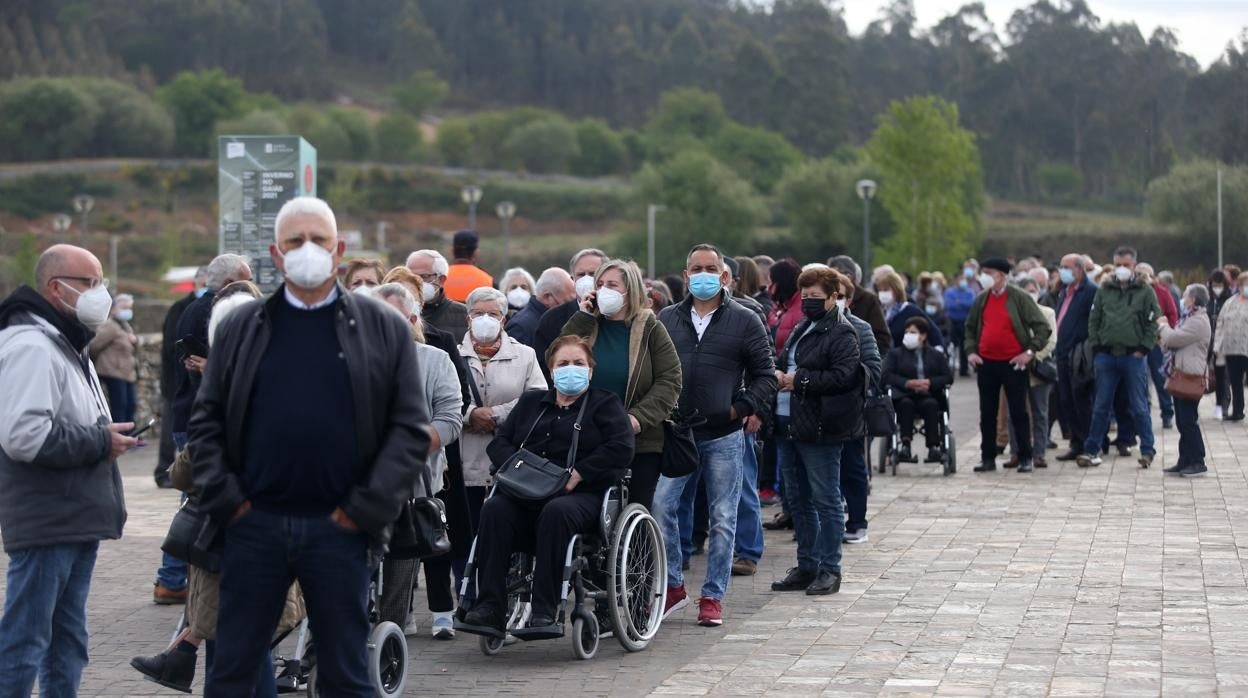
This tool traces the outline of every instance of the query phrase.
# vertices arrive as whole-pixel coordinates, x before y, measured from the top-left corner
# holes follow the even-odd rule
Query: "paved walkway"
[[[1238,453],[1248,453],[1248,427],[1204,417],[1211,475],[1187,481],[1158,472],[1177,455],[1177,432],[1158,430],[1159,464],[1143,472],[1132,458],[1112,459],[1090,471],[1062,463],[1026,476],[1008,470],[979,476],[969,472],[978,449],[973,385],[963,381],[953,392],[962,471],[945,479],[935,466],[903,466],[897,477],[876,475],[870,505],[870,544],[846,547],[843,590],[826,597],[771,593],[768,585],[792,564],[793,546],[784,533],[768,533],[768,551],[756,578],[733,578],[721,629],[697,627],[693,607],[669,620],[649,650],[630,655],[608,638],[593,661],[575,661],[568,640],[514,645],[493,658],[481,655],[472,636],[440,643],[423,636],[412,639],[408,694],[642,695],[830,694],[1065,695],[1248,694],[1248,589],[1240,547],[1248,547],[1248,483]],[[176,494],[155,489],[149,478],[152,453],[130,456],[123,465],[131,513],[124,540],[103,545],[89,605],[92,663],[84,677],[83,695],[179,695],[142,680],[127,666],[130,656],[159,651],[171,632],[179,611],[150,604],[150,582]],[[696,588],[704,560],[698,557],[690,578]]]

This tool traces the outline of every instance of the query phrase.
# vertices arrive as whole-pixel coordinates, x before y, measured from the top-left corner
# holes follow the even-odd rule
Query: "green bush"
[[[289,132],[289,128],[281,115],[273,111],[262,110],[258,111],[252,111],[243,116],[236,119],[228,119],[217,122],[214,131],[217,136],[230,135],[240,136],[251,135],[283,135]]]
[[[1149,218],[1156,222],[1177,227],[1184,235],[1188,249],[1204,255],[1217,254],[1217,164],[1209,161],[1194,161],[1178,165],[1167,175],[1154,180],[1148,185],[1145,209]],[[1233,261],[1248,245],[1248,166],[1223,166],[1223,217],[1224,249]]]
[[[572,161],[572,173],[582,176],[598,176],[622,173],[626,167],[628,154],[623,138],[604,122],[597,119],[584,119],[576,125],[576,140],[580,153]]]
[[[87,155],[95,137],[100,115],[100,107],[90,94],[68,80],[21,80],[7,85],[0,92],[0,161],[25,161],[66,158]]]
[[[352,160],[352,142],[346,130],[336,121],[331,118],[324,112],[312,105],[302,104],[291,109],[287,114],[286,121],[292,134],[302,136],[317,149],[318,160]]]
[[[168,111],[149,97],[133,87],[117,81],[97,79],[79,79],[74,81],[85,93],[95,100],[100,112],[89,152],[82,154],[100,157],[120,156],[141,157],[160,157],[168,155],[172,149],[175,135],[173,118]]]
[[[50,213],[72,213],[72,198],[78,194],[85,193],[98,197],[111,196],[115,191],[115,186],[97,181],[90,181],[82,174],[39,174],[7,181],[0,185],[0,210],[31,219]]]
[[[376,139],[378,156],[381,161],[400,163],[416,162],[423,159],[424,151],[423,137],[418,120],[405,113],[393,113],[382,118],[376,125]]]
[[[356,110],[339,107],[332,107],[327,111],[327,116],[340,127],[347,135],[350,145],[350,159],[358,161],[365,161],[372,158],[376,150],[376,141],[373,128],[364,113]]]
[[[770,193],[787,168],[802,161],[802,154],[780,134],[762,129],[744,126],[730,121],[711,139],[709,146],[712,154],[752,184],[761,192]]]
[[[196,158],[215,155],[216,143],[212,138],[216,123],[221,120],[240,117],[253,107],[254,96],[246,91],[241,81],[228,75],[224,70],[218,68],[197,73],[184,71],[158,90],[157,99],[172,113],[176,128],[175,153]]]
[[[1071,201],[1082,193],[1084,179],[1082,173],[1077,169],[1070,165],[1063,163],[1048,162],[1042,164],[1036,169],[1035,178],[1043,198],[1058,201]]]
[[[442,102],[449,92],[449,85],[430,70],[423,70],[414,74],[405,81],[392,88],[390,92],[397,105],[411,116],[420,117],[424,112]]]
[[[465,119],[447,119],[440,124],[437,131],[436,147],[441,160],[445,164],[451,166],[467,166],[471,164],[474,150],[474,142],[471,124]]]
[[[576,131],[566,119],[559,117],[533,121],[512,131],[504,143],[503,149],[508,165],[519,166],[530,172],[539,173],[557,173],[568,172],[571,164],[580,154]]]

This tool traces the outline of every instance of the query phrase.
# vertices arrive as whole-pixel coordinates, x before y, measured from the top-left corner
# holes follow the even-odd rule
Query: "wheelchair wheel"
[[[369,663],[368,669],[370,681],[373,685],[376,695],[380,697],[399,696],[403,694],[407,676],[408,654],[407,642],[402,631],[395,623],[386,621],[376,626],[371,633],[368,649]]]
[[[597,620],[591,612],[579,612],[574,619],[572,636],[574,653],[578,659],[586,660],[590,659],[596,654],[599,644],[599,625]]]
[[[956,473],[956,441],[953,432],[947,432],[946,437],[946,450],[944,468],[944,475],[948,476]]]
[[[479,645],[483,654],[487,656],[493,656],[498,654],[504,646],[505,640],[503,637],[492,637],[483,635],[479,637]]]
[[[666,557],[664,543],[658,524],[645,508],[639,504],[630,504],[619,516],[611,535],[611,545],[608,557],[608,602],[610,618],[616,638],[627,651],[634,652],[644,649],[657,632],[661,623],[665,601],[667,578]]]

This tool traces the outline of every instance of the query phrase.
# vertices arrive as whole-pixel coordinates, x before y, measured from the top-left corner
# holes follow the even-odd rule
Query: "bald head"
[[[1084,262],[1084,256],[1076,253],[1072,253],[1063,256],[1060,262],[1061,267],[1068,270],[1073,273],[1075,282],[1081,285],[1086,275],[1086,270]]]
[[[97,280],[102,278],[102,267],[100,262],[90,251],[73,245],[59,244],[50,247],[42,253],[37,262],[35,270],[35,281],[39,293],[47,297],[49,293],[49,288],[57,278],[78,277]]]

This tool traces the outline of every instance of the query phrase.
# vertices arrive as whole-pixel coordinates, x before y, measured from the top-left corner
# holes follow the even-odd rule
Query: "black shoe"
[[[793,529],[793,525],[792,518],[786,513],[782,511],[776,514],[771,521],[765,522],[762,525],[764,529],[769,530]]]
[[[927,456],[925,460],[926,463],[935,463],[943,461],[943,455],[939,447],[929,447]]]
[[[1191,464],[1184,467],[1178,474],[1183,478],[1204,476],[1207,472],[1207,467],[1203,464]]]
[[[1057,456],[1055,460],[1062,462],[1067,462],[1076,460],[1080,454],[1072,449],[1065,452]]]
[[[1058,448],[1058,444],[1051,440],[1049,440],[1046,447],[1049,450],[1055,450]]]
[[[1168,430],[1173,428],[1173,417],[1163,417],[1162,422],[1162,429]]]
[[[547,612],[537,611],[531,615],[527,625],[523,628],[518,628],[511,631],[512,636],[525,641],[553,639],[564,636],[563,626],[559,624],[553,614]]]
[[[1181,472],[1189,464],[1183,463],[1178,463],[1170,467],[1163,469],[1162,473],[1173,474],[1177,474]]]
[[[131,666],[149,679],[165,687],[186,693],[191,693],[191,684],[194,678],[196,666],[196,653],[172,650],[165,653],[149,657],[135,657],[130,661]]]
[[[706,553],[705,546],[705,539],[698,541],[694,541],[693,545],[694,545],[692,553],[694,555],[702,555]]]
[[[501,633],[505,630],[502,614],[495,608],[488,606],[479,606],[469,611],[463,616],[462,626],[472,626],[468,628],[462,628],[471,632],[475,629],[489,630]]]
[[[170,477],[167,472],[163,471],[153,477],[158,488],[163,489],[171,489],[173,486]]]
[[[1131,447],[1123,445],[1117,445],[1118,455],[1125,457],[1131,455]]]
[[[1245,420],[1245,415],[1242,414],[1238,415],[1234,415],[1224,418],[1223,422],[1224,421],[1233,422],[1239,422]]]
[[[824,595],[838,593],[841,582],[841,575],[830,571],[820,570],[815,579],[806,589],[806,595]]]
[[[795,567],[790,569],[784,579],[772,583],[770,588],[774,591],[798,591],[805,590],[816,579],[817,575],[813,572],[805,571]]]
[[[911,450],[910,442],[902,441],[898,457],[899,461],[911,463],[916,462],[916,460],[913,456]]]
[[[1023,459],[1018,463],[1017,472],[1022,473],[1028,473],[1033,472],[1034,464],[1031,458]]]
[[[539,612],[531,615],[528,625],[532,628],[538,628],[552,626],[557,623],[553,614]]]
[[[995,462],[991,462],[985,461],[979,465],[974,467],[972,472],[988,472],[996,470],[996,466]]]

